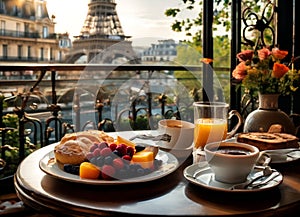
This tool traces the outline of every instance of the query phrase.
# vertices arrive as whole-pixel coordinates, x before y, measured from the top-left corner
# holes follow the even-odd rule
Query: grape
[[[79,175],[79,165],[65,164],[64,165],[64,171],[71,174],[78,175]]]
[[[94,157],[100,156],[101,149],[97,148],[92,152]]]
[[[137,145],[135,146],[136,152],[139,152],[145,149],[145,146],[139,145]]]
[[[138,168],[140,169],[136,169],[138,170],[136,171],[138,176],[140,176],[144,175],[145,172],[143,168]]]
[[[93,156],[95,157],[93,157],[89,160],[90,162],[91,163],[96,165],[97,163],[97,157]]]
[[[103,148],[100,153],[100,155],[104,156],[108,156],[111,155],[112,152],[110,148],[108,147],[104,148]]]
[[[121,153],[118,152],[118,150],[114,150],[113,153],[117,156],[122,157]]]
[[[103,149],[109,147],[107,143],[105,142],[101,142],[100,144],[99,142],[98,148]]]
[[[98,148],[98,147],[97,143],[95,143],[91,146],[89,151],[92,152],[97,148]]]
[[[111,165],[113,161],[113,160],[112,156],[106,156],[104,159],[104,164],[109,165]]]
[[[96,165],[100,167],[104,165],[105,161],[104,157],[102,156],[98,156],[96,159]]]
[[[162,160],[155,159],[154,162],[154,168],[157,169],[162,165]]]

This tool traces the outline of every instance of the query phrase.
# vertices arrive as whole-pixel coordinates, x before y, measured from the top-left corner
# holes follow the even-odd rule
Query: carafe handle
[[[228,139],[234,136],[239,128],[242,124],[243,123],[243,119],[242,117],[237,110],[231,110],[228,115],[228,119],[230,119],[234,116],[237,116],[238,120],[238,122],[231,131],[227,133],[226,139]]]

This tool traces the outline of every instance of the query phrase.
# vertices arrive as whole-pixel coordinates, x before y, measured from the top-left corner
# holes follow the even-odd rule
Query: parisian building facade
[[[0,0],[0,62],[5,63],[56,63],[63,62],[65,57],[64,55],[71,46],[71,42],[68,36],[68,33],[60,34],[55,33],[55,16],[49,17],[46,5],[46,1],[42,0]]]

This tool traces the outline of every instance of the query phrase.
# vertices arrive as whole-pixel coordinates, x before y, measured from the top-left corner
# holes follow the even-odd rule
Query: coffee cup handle
[[[234,136],[239,128],[242,124],[243,123],[243,119],[242,117],[237,110],[231,110],[228,115],[228,119],[230,119],[234,116],[237,116],[238,120],[238,122],[235,126],[231,131],[227,133],[227,137],[226,138],[228,139]]]

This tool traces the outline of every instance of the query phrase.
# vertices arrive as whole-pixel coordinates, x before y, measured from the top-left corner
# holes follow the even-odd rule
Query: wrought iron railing
[[[25,156],[26,138],[30,137],[33,144],[40,147],[60,140],[65,133],[74,131],[78,131],[91,128],[107,131],[122,130],[126,128],[122,127],[122,117],[127,116],[131,129],[151,129],[155,128],[159,118],[170,118],[174,117],[178,119],[188,118],[192,121],[191,112],[190,107],[192,103],[187,103],[183,106],[182,101],[174,101],[171,106],[167,104],[168,94],[162,92],[150,90],[149,86],[149,82],[156,82],[158,79],[153,77],[153,73],[164,74],[164,72],[187,71],[197,74],[198,77],[186,78],[178,78],[179,81],[190,80],[197,80],[201,83],[201,78],[202,66],[151,65],[127,64],[121,65],[75,64],[18,64],[14,65],[2,64],[0,67],[0,71],[23,71],[32,70],[37,79],[7,80],[0,80],[1,90],[5,87],[21,87],[25,85],[31,87],[24,92],[13,96],[4,98],[5,103],[14,105],[13,109],[9,110],[1,109],[1,117],[9,113],[17,114],[18,118],[19,159],[22,160]],[[86,110],[80,102],[80,93],[73,92],[73,99],[66,104],[59,102],[58,92],[60,87],[71,86],[76,89],[89,86],[93,82],[98,79],[98,72],[112,83],[131,80],[135,81],[144,80],[144,85],[139,89],[144,91],[145,95],[140,92],[133,94],[129,94],[129,99],[122,99],[129,105],[123,108],[119,108],[116,102],[113,106],[111,97],[118,97],[115,95],[101,91],[102,85],[98,87],[96,100]],[[50,96],[38,96],[43,99],[46,105],[43,109],[37,106],[33,98],[38,87],[44,87],[51,88],[50,92]],[[88,120],[83,123],[80,117],[83,112],[89,112],[94,114],[96,120],[92,121]],[[104,116],[104,110],[109,107],[113,109],[115,113],[112,118]],[[72,111],[74,118],[72,120],[61,117],[62,112]],[[2,139],[5,139],[5,134],[12,128],[7,128],[4,124],[0,122],[1,126]],[[214,69],[224,73],[229,85],[229,70],[225,68]],[[176,80],[175,77],[164,76],[167,82]],[[4,150],[2,147],[2,157],[5,157]],[[114,74],[111,78],[105,74]],[[223,96],[217,96],[217,98],[222,100]],[[41,121],[40,114],[45,116]],[[3,147],[6,140],[2,140]],[[129,75],[134,77],[129,79]],[[81,87],[76,88],[77,84]],[[215,92],[219,94],[220,90]],[[200,89],[197,93],[201,93]]]

